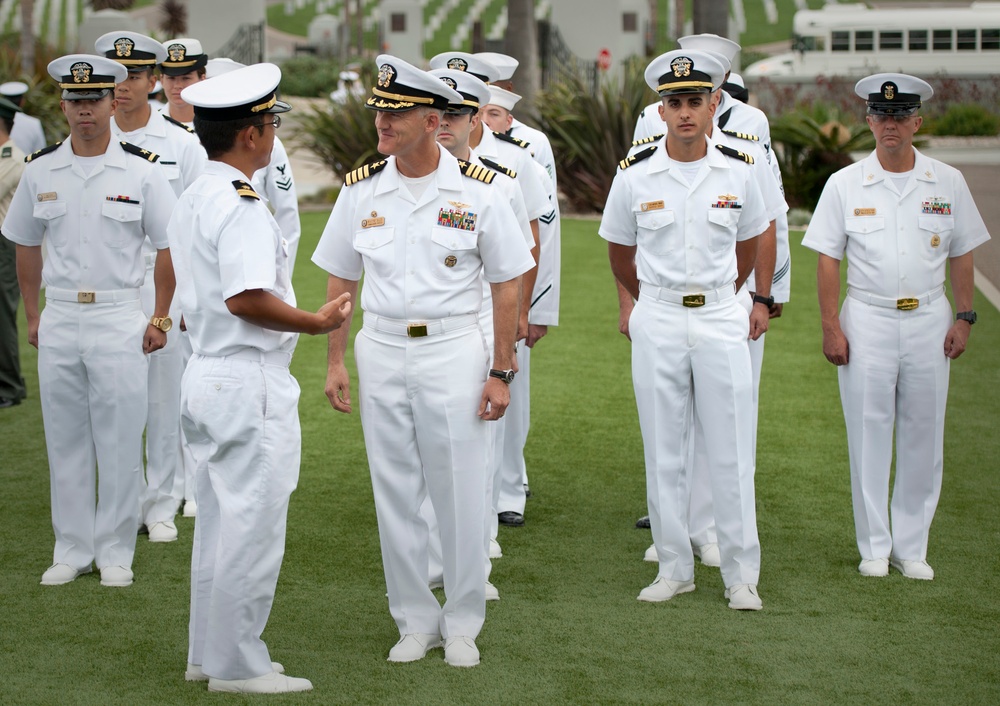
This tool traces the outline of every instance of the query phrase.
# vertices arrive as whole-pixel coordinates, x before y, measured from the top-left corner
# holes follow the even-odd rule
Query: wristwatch
[[[172,319],[168,316],[166,317],[155,317],[151,318],[149,323],[156,328],[164,332],[168,332],[172,327]]]
[[[489,376],[499,379],[508,385],[512,383],[515,377],[515,371],[511,369],[506,370],[490,369]]]
[[[976,323],[977,319],[977,314],[973,309],[968,311],[958,312],[956,315],[956,320],[963,320],[968,322],[970,326]]]
[[[753,302],[763,304],[769,309],[773,306],[774,302],[774,296],[765,296],[757,294],[753,294]]]

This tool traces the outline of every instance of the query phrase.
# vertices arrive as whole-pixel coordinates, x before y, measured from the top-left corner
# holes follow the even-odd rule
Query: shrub
[[[35,47],[35,67],[33,76],[26,76],[21,74],[21,60],[18,51],[20,39],[17,33],[8,33],[0,37],[0,74],[4,81],[19,80],[28,84],[29,89],[22,106],[25,112],[36,117],[42,122],[47,144],[51,144],[64,139],[68,132],[68,126],[59,106],[61,91],[56,83],[49,78],[47,71],[48,62],[60,55],[54,50],[38,40]]]
[[[580,76],[566,74],[549,85],[536,100],[539,111],[539,127],[549,138],[556,156],[558,177],[564,194],[574,209],[584,212],[602,211],[620,160],[625,157],[630,147],[637,118],[643,107],[655,99],[644,82],[642,60],[632,60],[624,67],[621,81],[613,78],[603,81],[595,92]]]
[[[359,98],[349,96],[346,103],[339,104],[328,101],[321,105],[312,107],[299,117],[299,127],[293,136],[293,142],[311,151],[336,173],[342,175],[355,168],[378,158],[377,146],[378,138],[374,123],[375,113],[363,106],[367,96]]]
[[[306,97],[326,97],[337,88],[340,70],[340,66],[333,60],[307,55],[290,58],[281,63],[282,77],[280,88],[282,95]]]
[[[820,103],[782,115],[771,123],[771,134],[782,175],[786,200],[789,206],[813,210],[829,177],[838,170],[852,163],[851,152],[870,150],[874,148],[874,139],[867,125],[830,106]]]
[[[923,129],[929,134],[955,136],[996,136],[1000,130],[1000,116],[977,104],[953,104],[941,115],[931,118],[925,118],[926,123]]]

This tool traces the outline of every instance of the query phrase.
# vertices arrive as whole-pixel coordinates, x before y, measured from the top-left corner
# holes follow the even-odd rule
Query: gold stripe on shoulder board
[[[377,162],[366,164],[350,172],[346,175],[344,180],[345,186],[349,186],[374,175],[383,169],[387,165],[387,160],[381,160]]]
[[[462,160],[458,160],[461,172],[466,176],[491,185],[497,173],[482,166],[471,164]]]
[[[661,133],[640,140],[636,140],[631,143],[633,147],[655,142],[662,138],[665,133]]]
[[[730,130],[724,129],[720,131],[724,134],[741,139],[749,141],[759,141],[760,139],[757,135]]]
[[[619,164],[620,169],[624,170],[636,163],[649,157],[657,150],[658,146],[657,145],[653,145],[635,154],[620,161]]]
[[[720,150],[724,154],[732,158],[741,160],[749,164],[754,164],[754,158],[751,156],[743,152],[721,144],[715,144],[716,148]]]

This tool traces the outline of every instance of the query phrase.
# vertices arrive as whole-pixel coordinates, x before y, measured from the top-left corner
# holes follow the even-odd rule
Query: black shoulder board
[[[194,134],[195,130],[190,126],[184,123],[173,118],[166,114],[163,114],[163,118],[169,123],[185,130],[190,133]]]
[[[480,157],[480,161],[486,166],[496,171],[504,174],[511,178],[516,178],[517,175],[516,171],[510,169],[494,161],[487,158]]]
[[[256,200],[260,199],[259,195],[257,194],[249,183],[243,180],[234,180],[232,183],[237,193],[241,197]]]
[[[7,146],[2,149],[2,153],[0,153],[0,157],[5,158],[10,158],[12,155],[12,147]]]
[[[530,143],[515,137],[503,133],[493,132],[494,136],[498,139],[518,146],[527,149]]]
[[[145,149],[124,141],[123,140],[120,144],[126,152],[142,157],[150,162],[155,162],[159,160],[159,155]]]
[[[632,145],[633,147],[658,141],[660,139],[665,135],[665,133],[661,133],[656,135],[648,137],[644,139],[632,141]]]
[[[497,173],[481,166],[471,164],[462,160],[458,161],[462,174],[466,176],[488,184],[491,184]]]
[[[380,160],[380,161],[364,165],[348,173],[345,177],[344,182],[345,186],[349,186],[376,174],[386,166],[388,160]]]
[[[633,155],[624,159],[619,162],[619,167],[623,170],[636,163],[649,157],[657,150],[658,146],[653,144],[652,146],[640,151]]]
[[[754,164],[754,160],[752,156],[724,145],[716,144],[716,148],[720,150],[724,154],[730,157],[741,160],[749,164]]]
[[[62,143],[61,141],[51,145],[47,146],[31,154],[26,156],[24,161],[27,163],[30,162],[38,157],[48,154],[56,150]]]
[[[724,134],[741,139],[749,141],[759,141],[760,138],[756,135],[735,131],[722,129],[721,132]]]

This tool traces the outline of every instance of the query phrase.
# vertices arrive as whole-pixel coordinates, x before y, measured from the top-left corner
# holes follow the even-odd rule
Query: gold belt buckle
[[[705,305],[705,294],[695,294],[693,295],[685,295],[682,299],[682,303],[684,307],[695,308],[700,307]]]
[[[919,305],[919,299],[915,298],[901,298],[897,299],[896,306],[897,310],[907,311],[917,309]]]
[[[96,293],[91,291],[79,291],[77,297],[77,302],[83,304],[87,304],[94,303],[96,299]]]
[[[409,324],[407,327],[407,336],[413,338],[426,337],[428,333],[426,324]]]

